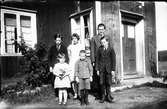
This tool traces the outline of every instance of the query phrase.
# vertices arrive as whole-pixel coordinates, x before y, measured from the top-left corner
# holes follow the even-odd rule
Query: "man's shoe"
[[[99,100],[101,98],[97,96],[96,98],[95,96],[95,100]]]
[[[106,95],[102,95],[102,97],[100,101],[100,103],[104,103],[106,97],[104,96]]]
[[[82,102],[81,100],[81,106],[85,105],[84,104],[83,100]]]
[[[113,103],[113,99],[114,99],[112,96],[108,96],[108,102]]]
[[[100,103],[104,103],[105,99],[105,97],[103,97],[100,101]]]
[[[104,100],[101,100],[98,102],[103,103],[104,103]]]

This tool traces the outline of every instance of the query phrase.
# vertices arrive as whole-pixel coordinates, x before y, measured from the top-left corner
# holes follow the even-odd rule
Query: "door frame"
[[[136,42],[137,38],[135,41],[136,45],[136,71],[139,75],[126,77],[124,74],[123,63],[123,49],[122,45],[123,46],[121,33],[122,31],[120,27],[120,41],[121,57],[121,81],[126,80],[124,79],[129,79],[141,77],[145,77],[144,76],[146,72],[145,67],[145,45],[144,36],[145,38],[144,33],[144,22],[143,18],[144,16],[140,14],[132,12],[131,12],[124,10],[120,9],[119,13],[120,19],[120,26],[121,28],[122,20],[122,14],[128,14],[134,16],[136,16],[136,18],[139,17],[138,22],[143,23],[139,25],[141,26],[142,24],[143,26],[143,31],[142,29],[143,34],[142,32],[143,36],[142,34],[143,38],[142,36],[143,39],[139,38],[139,39],[142,43],[142,59],[138,60],[140,59],[137,60],[138,54],[139,50],[138,52],[137,50],[137,47],[141,48],[140,47]],[[142,62],[142,68],[138,65],[141,64]],[[136,31],[136,27],[135,25],[135,29]],[[134,36],[137,37],[139,36]]]

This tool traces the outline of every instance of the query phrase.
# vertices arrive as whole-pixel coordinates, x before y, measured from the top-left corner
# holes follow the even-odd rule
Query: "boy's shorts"
[[[79,90],[88,89],[90,89],[90,79],[86,78],[82,79],[79,79]]]

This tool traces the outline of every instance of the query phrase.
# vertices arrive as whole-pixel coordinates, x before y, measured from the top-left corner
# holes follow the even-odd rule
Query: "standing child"
[[[69,79],[70,70],[69,66],[66,62],[65,64],[65,55],[64,53],[60,53],[57,58],[58,58],[59,62],[58,63],[54,65],[53,72],[53,73],[56,77],[54,83],[54,88],[58,88],[59,92],[59,104],[66,104],[67,102],[67,88],[70,88],[70,77]]]
[[[81,96],[81,105],[87,104],[85,105],[88,105],[89,104],[88,99],[88,91],[90,88],[90,81],[92,81],[93,71],[93,70],[90,60],[89,61],[86,57],[86,53],[85,50],[81,50],[79,54],[80,58],[76,63],[75,66],[75,76],[77,81],[79,81],[79,88]]]

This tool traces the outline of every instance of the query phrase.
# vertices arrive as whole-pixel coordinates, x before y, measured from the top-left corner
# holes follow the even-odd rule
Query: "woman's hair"
[[[86,51],[84,50],[80,50],[79,55],[83,53],[86,54]]]
[[[65,54],[63,53],[59,53],[57,57],[57,59],[59,59],[64,58],[65,60]]]
[[[80,53],[86,53],[86,51],[84,50],[80,50]]]
[[[73,37],[76,37],[78,41],[80,39],[79,35],[77,33],[73,33],[71,38],[73,39]]]

